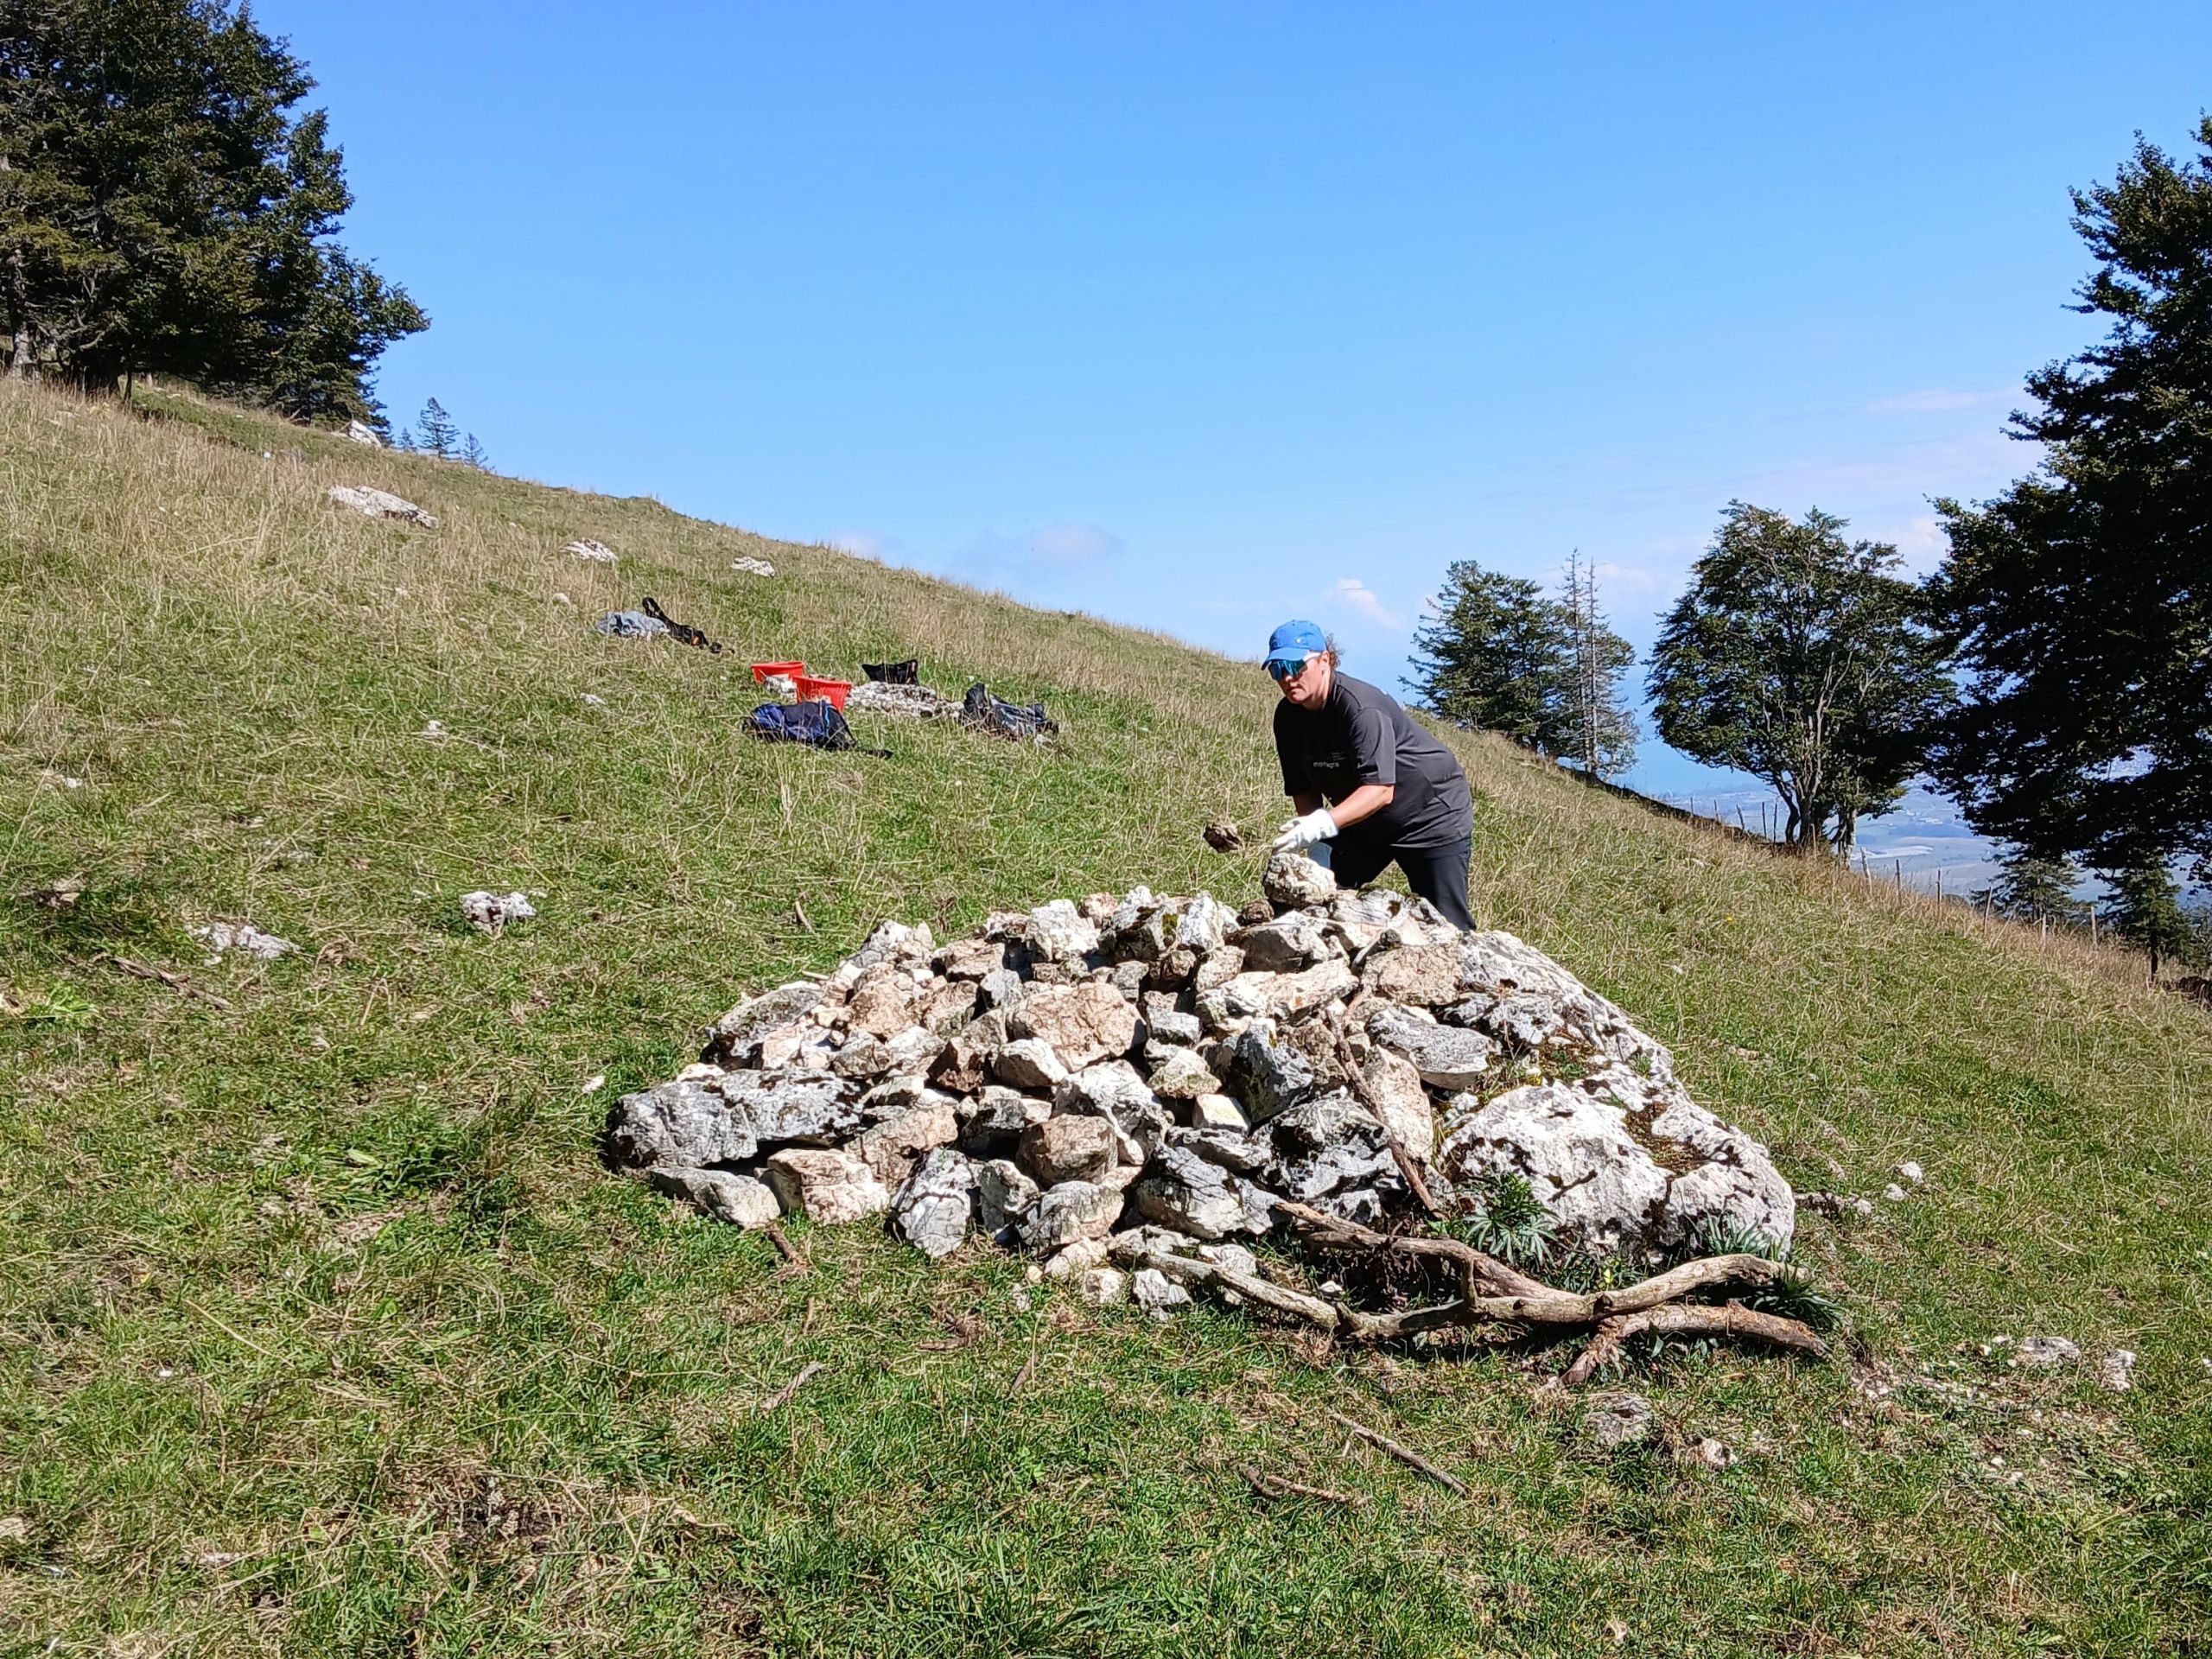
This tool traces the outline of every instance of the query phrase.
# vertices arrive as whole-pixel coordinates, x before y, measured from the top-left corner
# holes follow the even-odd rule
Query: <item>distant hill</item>
[[[668,512],[364,448],[160,388],[139,412],[0,385],[0,1193],[10,1248],[0,1255],[0,1626],[23,1651],[372,1653],[2173,1653],[2211,1644],[2212,1373],[2206,1363],[2212,1017],[2140,988],[2139,965],[2037,942],[1588,788],[1500,742],[1447,732],[1478,791],[1478,908],[1560,959],[1672,1046],[1691,1090],[1768,1143],[1797,1187],[1874,1201],[1871,1221],[1803,1211],[1804,1255],[1847,1303],[1846,1358],[1818,1369],[1726,1349],[1640,1357],[1622,1380],[1657,1407],[1656,1441],[1601,1453],[1543,1351],[1338,1353],[1218,1307],[1162,1325],[1025,1281],[1020,1262],[976,1250],[936,1267],[868,1229],[792,1230],[805,1267],[607,1173],[596,1147],[607,1101],[690,1058],[702,1024],[741,993],[836,961],[885,914],[957,930],[994,908],[1136,885],[1249,898],[1258,866],[1199,839],[1211,817],[1264,830],[1281,817],[1259,671],[1169,641]],[[1049,747],[856,715],[869,756],[766,747],[741,735],[754,660],[796,658],[834,674],[912,655],[928,683],[1045,701],[1065,728]],[[599,637],[594,619],[650,595],[725,652]],[[1465,1500],[1344,1439],[1324,1407],[1382,1427],[1467,1483]],[[247,920],[299,947],[266,963],[210,953],[190,927]],[[488,938],[460,918],[461,893],[525,891],[537,918]],[[436,516],[435,530],[364,517],[327,499],[339,484],[389,490]],[[2026,1336],[2065,1337],[2082,1357],[2048,1370],[2010,1363]],[[1341,1497],[1256,1497],[1244,1466]],[[2140,1356],[2126,1394],[2097,1380],[2119,1351]],[[810,1362],[829,1369],[772,1411],[764,1406]],[[613,566],[563,552],[579,537],[615,550]]]

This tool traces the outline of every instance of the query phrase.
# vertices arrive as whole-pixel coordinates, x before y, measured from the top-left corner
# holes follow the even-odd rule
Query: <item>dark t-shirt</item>
[[[1284,699],[1274,708],[1274,729],[1287,794],[1319,794],[1331,804],[1338,804],[1364,783],[1394,785],[1395,797],[1387,807],[1340,832],[1344,841],[1414,849],[1446,846],[1471,836],[1472,820],[1469,785],[1457,760],[1434,736],[1410,719],[1395,700],[1372,685],[1338,672],[1323,708],[1309,712]]]

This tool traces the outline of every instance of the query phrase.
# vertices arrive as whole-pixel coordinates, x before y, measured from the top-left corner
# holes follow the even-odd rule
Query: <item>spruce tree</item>
[[[1635,660],[1633,650],[1611,627],[1599,605],[1594,566],[1583,563],[1578,552],[1572,554],[1563,580],[1560,610],[1567,634],[1567,668],[1570,678],[1569,729],[1560,753],[1573,758],[1594,776],[1609,779],[1634,765],[1638,734],[1635,717],[1620,694],[1620,678]]]
[[[421,452],[442,460],[454,458],[459,452],[459,432],[457,427],[435,397],[428,399],[417,420],[416,446]]]
[[[2178,886],[2171,869],[2163,862],[2143,862],[2113,873],[2103,912],[2113,931],[2147,952],[2152,979],[2156,982],[2163,962],[2170,958],[2187,963],[2192,959],[2197,943],[2197,931],[2181,902]]]
[[[2085,921],[2089,906],[2074,893],[2080,879],[2078,871],[2066,861],[2039,857],[2022,848],[2010,849],[2000,862],[2000,873],[1990,887],[1971,895],[1974,906],[2021,921],[2049,921],[2067,926]]]
[[[386,344],[427,325],[410,300],[329,239],[351,201],[322,113],[289,114],[313,86],[302,65],[226,0],[7,0],[0,16],[0,306],[13,376],[50,373],[87,390],[107,390],[139,372],[162,372],[261,398],[295,417],[375,420],[367,378]]]
[[[480,445],[474,433],[467,434],[461,453],[461,459],[470,466],[480,470],[489,470],[488,456]]]
[[[1471,560],[1451,564],[1443,588],[1430,605],[1430,619],[1415,631],[1415,674],[1404,682],[1410,694],[1436,714],[1502,733],[1515,741],[1557,754],[1566,744],[1570,721],[1571,639],[1563,613],[1534,582],[1486,570]]]
[[[2157,868],[2176,855],[2193,858],[2199,880],[2212,870],[2212,115],[2199,122],[2196,158],[2177,162],[2143,141],[2112,184],[2075,194],[2075,225],[2099,263],[2080,289],[2080,310],[2109,320],[2103,344],[2029,378],[2039,410],[2014,417],[2013,435],[2046,445],[2044,466],[1977,509],[1940,501],[1951,548],[1930,593],[1967,674],[1964,697],[1934,744],[1931,769],[1977,830],[2102,868]]]

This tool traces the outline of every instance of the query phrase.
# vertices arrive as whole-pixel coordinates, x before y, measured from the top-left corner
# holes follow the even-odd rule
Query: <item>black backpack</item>
[[[965,694],[961,718],[965,724],[1014,740],[1040,736],[1058,732],[1058,723],[1048,717],[1044,704],[1016,705],[991,696],[983,682],[973,683]]]

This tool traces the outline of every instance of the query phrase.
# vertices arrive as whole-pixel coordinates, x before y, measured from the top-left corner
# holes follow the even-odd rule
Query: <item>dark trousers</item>
[[[1385,842],[1371,845],[1338,841],[1332,848],[1331,866],[1339,887],[1352,888],[1368,886],[1394,861],[1404,873],[1409,888],[1416,896],[1428,899],[1454,926],[1465,932],[1477,927],[1468,903],[1468,875],[1472,841],[1471,836],[1445,846],[1420,849],[1400,849]]]

